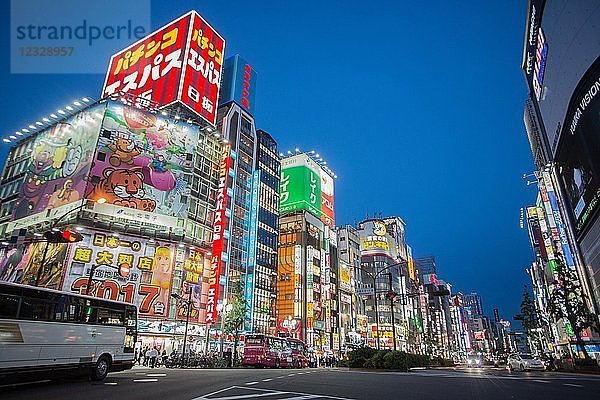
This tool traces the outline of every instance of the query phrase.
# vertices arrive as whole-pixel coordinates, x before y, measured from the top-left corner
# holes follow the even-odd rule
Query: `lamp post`
[[[187,342],[188,327],[191,309],[192,307],[192,287],[188,285],[188,300],[183,299],[180,295],[175,293],[171,294],[172,297],[181,302],[185,304],[187,308],[183,343],[182,356],[180,364],[180,368],[183,368],[184,364],[186,350]]]
[[[405,261],[401,261],[401,262],[389,265],[382,269],[378,271],[374,274],[368,271],[363,268],[358,268],[363,272],[370,276],[373,279],[375,315],[377,332],[376,345],[378,351],[380,348],[380,339],[379,318],[377,292],[377,278],[390,269],[394,267],[405,265],[408,263]],[[396,344],[395,339],[396,335],[395,328],[395,323],[393,313],[393,298],[391,302],[392,324],[392,330],[394,341],[394,349],[396,349]],[[390,286],[389,290],[392,291],[392,282],[391,273],[389,273],[390,277],[389,282]],[[375,263],[373,268],[376,269]]]

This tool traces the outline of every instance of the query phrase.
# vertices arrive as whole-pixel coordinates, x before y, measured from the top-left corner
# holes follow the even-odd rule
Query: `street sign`
[[[364,287],[366,288],[357,288],[357,295],[373,295],[374,293],[374,288],[368,287]]]

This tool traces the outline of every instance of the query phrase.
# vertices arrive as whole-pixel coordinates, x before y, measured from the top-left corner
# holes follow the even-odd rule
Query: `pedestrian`
[[[147,367],[148,365],[149,367],[150,357],[150,352],[151,352],[149,348],[146,348],[146,350],[144,354],[144,359],[143,366]]]
[[[155,345],[152,350],[149,351],[150,362],[150,366],[151,368],[155,368],[156,364],[156,361],[159,354],[157,349]]]
[[[166,349],[163,348],[163,350],[161,356],[163,365],[167,365],[166,364],[168,357],[166,350]]]
[[[139,357],[140,349],[136,348],[135,350],[134,357],[134,364],[137,363],[138,363]]]

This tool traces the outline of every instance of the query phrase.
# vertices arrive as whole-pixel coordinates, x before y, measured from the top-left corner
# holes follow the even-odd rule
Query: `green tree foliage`
[[[529,337],[533,339],[535,345],[540,353],[543,351],[539,333],[540,323],[534,303],[530,295],[527,285],[524,285],[523,298],[520,307],[520,314],[523,328]]]
[[[237,346],[244,322],[247,308],[246,300],[244,294],[244,289],[241,282],[236,282],[231,292],[230,299],[231,310],[226,313],[224,323],[224,331],[234,336],[233,360],[232,365],[236,366],[237,352]]]
[[[590,359],[581,336],[582,332],[587,328],[591,328],[598,331],[598,317],[591,311],[586,302],[587,299],[574,269],[568,268],[560,254],[556,261],[555,277],[550,291],[549,308],[554,317],[558,319],[563,318],[568,321],[576,338],[577,345],[581,348],[586,360]]]

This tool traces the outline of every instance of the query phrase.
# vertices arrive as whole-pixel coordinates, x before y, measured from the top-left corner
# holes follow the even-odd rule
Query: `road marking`
[[[280,379],[286,377],[284,376],[280,376],[276,377],[276,379]]]
[[[292,373],[290,374],[287,375],[289,376],[293,376],[296,374]]]
[[[239,386],[233,386],[228,388],[223,389],[197,397],[191,400],[237,400],[261,398],[262,397],[271,398],[275,395],[278,400],[308,400],[312,399],[333,400],[355,400],[353,399],[346,398],[324,395],[326,394],[315,394],[296,392],[279,391],[275,390],[258,388],[251,388]]]
[[[158,379],[135,379],[132,381],[137,382],[145,383],[150,382],[158,382]]]
[[[113,386],[119,384],[116,382],[104,382],[104,385],[109,385]]]
[[[564,383],[562,384],[566,386],[577,387],[583,387],[583,385],[568,383]]]
[[[254,385],[260,383],[257,381],[252,381],[254,382],[250,382],[244,383],[247,385]]]
[[[547,380],[543,380],[535,379],[532,381],[540,383],[549,383],[551,382]]]
[[[268,382],[274,380],[272,378],[269,378],[261,380],[264,382]]]
[[[168,374],[160,373],[147,373],[149,374],[145,374],[149,377],[166,377],[167,375]]]

